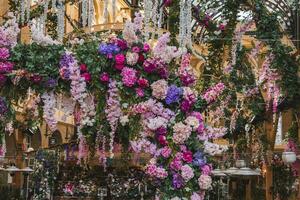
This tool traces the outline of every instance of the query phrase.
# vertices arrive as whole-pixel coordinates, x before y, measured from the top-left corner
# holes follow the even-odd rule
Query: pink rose
[[[104,82],[108,82],[109,80],[109,74],[105,72],[101,74],[100,77],[100,81]]]
[[[90,82],[91,80],[91,74],[87,72],[84,73],[80,76],[84,78],[86,82]]]
[[[81,64],[80,67],[80,71],[82,72],[86,72],[87,70],[87,66],[85,64]]]
[[[124,65],[125,61],[125,56],[122,54],[117,54],[115,57],[116,64],[119,65]]]

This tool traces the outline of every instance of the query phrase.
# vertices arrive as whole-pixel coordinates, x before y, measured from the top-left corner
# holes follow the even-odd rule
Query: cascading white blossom
[[[20,16],[21,22],[22,25],[25,21],[25,15],[26,5],[26,1],[25,0],[21,0],[20,8],[21,12]]]
[[[88,27],[91,28],[94,16],[94,5],[93,0],[89,0],[88,7]]]
[[[56,98],[54,93],[52,92],[46,92],[42,95],[41,99],[42,98],[44,104],[43,109],[43,115],[45,120],[48,125],[51,132],[55,132],[53,131],[57,130],[57,121],[55,116]]]
[[[192,1],[190,0],[180,0],[180,7],[179,32],[179,43],[181,47],[186,47],[187,45],[191,45],[191,28],[192,16],[191,12],[192,6]]]
[[[81,12],[82,20],[81,18],[82,22],[82,26],[85,27],[87,22],[88,13],[87,8],[88,10],[88,0],[83,0],[80,2],[82,2],[81,6],[82,8]]]
[[[31,30],[31,38],[32,42],[34,42],[40,45],[44,46],[48,45],[59,44],[59,42],[55,40],[54,40],[48,35],[44,34],[44,32],[38,26],[38,22],[34,19],[33,19],[30,26]]]
[[[63,40],[64,33],[65,21],[64,23],[65,17],[65,1],[63,0],[57,0],[57,28],[58,40],[61,41]]]
[[[152,14],[153,2],[148,0],[144,0],[143,4],[144,6],[144,24],[145,26],[144,31],[144,35],[146,42],[149,38],[150,28],[150,23]]]

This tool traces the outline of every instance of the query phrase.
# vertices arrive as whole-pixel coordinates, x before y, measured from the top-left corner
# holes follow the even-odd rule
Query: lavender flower
[[[172,183],[172,187],[176,189],[180,189],[182,186],[183,188],[184,180],[180,175],[176,173],[176,174],[173,175]]]
[[[172,85],[168,88],[166,100],[166,104],[169,105],[175,102],[178,102],[179,101],[181,96],[183,93],[183,89],[178,87],[174,85]]]
[[[73,55],[69,53],[65,53],[65,55],[64,53],[60,61],[60,68],[67,67],[65,68],[69,68],[70,64],[73,63],[74,63],[74,59]]]

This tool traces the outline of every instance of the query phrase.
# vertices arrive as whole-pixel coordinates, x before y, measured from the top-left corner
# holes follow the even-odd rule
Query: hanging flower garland
[[[43,108],[44,118],[46,122],[49,127],[51,132],[54,132],[57,128],[57,120],[55,116],[56,98],[53,92],[47,93],[49,92],[45,92],[41,97],[43,101],[44,105]]]
[[[110,150],[109,148],[110,157],[113,158],[114,154],[113,155],[113,150],[114,144],[115,134],[117,127],[119,121],[122,115],[123,115],[122,112],[120,105],[117,85],[116,81],[114,81],[112,80],[109,84],[108,96],[107,101],[107,105],[105,111],[107,119],[110,125],[110,143],[109,141]],[[130,79],[129,77],[126,78]],[[126,85],[126,80],[125,83]]]

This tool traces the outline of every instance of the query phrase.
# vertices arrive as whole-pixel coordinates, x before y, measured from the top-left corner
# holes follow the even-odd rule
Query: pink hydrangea
[[[209,165],[205,165],[201,167],[202,174],[206,175],[210,175],[211,171],[212,171],[212,167]]]
[[[177,123],[176,123],[173,128],[174,133],[173,136],[173,141],[177,144],[182,144],[190,137],[192,129],[190,126],[186,125],[181,122]]]
[[[176,157],[175,157],[170,164],[170,168],[172,168],[174,170],[180,170],[182,166],[182,162],[180,158]]]
[[[198,182],[200,189],[204,190],[208,190],[210,187],[211,189],[212,179],[209,175],[202,174],[198,179]]]
[[[163,179],[167,177],[168,175],[167,171],[163,168],[162,167],[158,167],[154,164],[148,164],[146,167],[146,172],[145,170],[146,174],[148,174],[150,176],[155,177],[161,179]]]
[[[160,79],[162,80],[159,80],[151,84],[152,94],[155,98],[160,99],[162,100],[166,98],[167,93],[168,89],[168,84],[166,80]]]
[[[137,72],[137,71],[133,69],[128,67],[124,67],[122,70],[121,74],[122,76],[122,81],[125,86],[130,87],[134,86],[135,82],[136,84],[137,78],[136,76]]]
[[[186,182],[187,182],[194,177],[194,172],[192,168],[188,165],[183,165],[181,168],[181,175]]]

